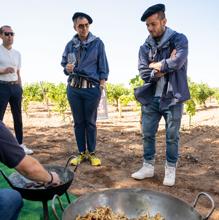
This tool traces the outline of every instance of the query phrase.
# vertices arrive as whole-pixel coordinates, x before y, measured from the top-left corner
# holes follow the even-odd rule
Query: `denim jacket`
[[[167,107],[174,104],[188,100],[190,96],[187,79],[187,67],[188,45],[188,41],[185,35],[178,33],[167,27],[158,45],[156,43],[154,39],[150,36],[146,40],[144,44],[140,47],[139,54],[138,68],[142,79],[146,82],[150,82],[153,84],[152,88],[155,92],[156,88],[158,79],[154,77],[154,70],[148,67],[151,62],[161,62],[162,64],[160,72],[165,73],[165,83],[161,98],[161,100],[163,107]],[[174,58],[170,58],[171,52],[176,48],[176,54]],[[145,99],[151,100],[154,95],[146,95]]]
[[[85,76],[86,78],[91,80],[97,83],[99,83],[99,81],[103,79],[107,80],[109,72],[108,64],[106,55],[104,45],[101,39],[97,37],[96,37],[90,32],[89,31],[88,38],[86,41],[80,41],[77,34],[74,36],[72,40],[68,42],[63,53],[62,58],[61,64],[64,68],[64,74],[69,75],[68,82],[72,79],[72,75],[67,72],[65,68],[68,62],[68,54],[70,53],[74,53],[76,58],[76,61],[74,69],[74,74],[81,76]]]

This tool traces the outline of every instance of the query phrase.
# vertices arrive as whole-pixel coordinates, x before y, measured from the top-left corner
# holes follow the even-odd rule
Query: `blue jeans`
[[[21,197],[20,193],[12,189],[0,189],[0,219],[3,220],[14,220],[18,219],[18,216],[21,209],[23,205],[22,197]]]
[[[156,143],[155,138],[162,115],[165,119],[166,139],[166,160],[169,166],[176,166],[178,158],[179,133],[183,109],[183,103],[177,103],[176,105],[172,106],[167,109],[163,110],[160,109],[160,98],[154,97],[151,103],[146,106],[142,106],[142,118],[143,136],[144,158],[145,162],[153,164],[155,159],[155,155],[156,151],[155,146]]]
[[[74,88],[69,85],[68,85],[67,89],[67,93],[68,99],[71,109],[73,115],[74,123],[74,128],[77,145],[80,153],[86,151],[86,149],[90,152],[95,152],[96,144],[96,133],[97,135],[96,128],[97,110],[100,100],[101,95],[101,91],[99,87],[98,86],[93,88]]]
[[[17,140],[19,144],[22,144],[23,140],[23,132],[22,113],[21,107],[22,103],[22,95],[23,91],[20,85],[16,84],[12,85],[6,84],[0,84],[0,120],[3,121],[3,119],[8,103],[10,104],[12,115],[13,116],[15,135]]]

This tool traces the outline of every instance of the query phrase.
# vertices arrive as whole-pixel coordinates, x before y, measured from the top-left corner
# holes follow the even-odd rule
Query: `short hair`
[[[88,19],[84,16],[79,16],[74,19],[73,20],[73,21],[74,24],[75,26],[77,21],[85,18],[86,19]]]
[[[7,25],[2,25],[4,26],[0,27],[0,34],[3,34],[4,31],[2,30],[5,28],[11,28],[11,26]]]
[[[159,18],[162,20],[166,18],[165,13],[164,11],[160,11],[158,12],[157,13]]]

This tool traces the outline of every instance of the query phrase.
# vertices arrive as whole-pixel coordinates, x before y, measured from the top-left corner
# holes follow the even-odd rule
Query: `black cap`
[[[141,22],[142,20],[143,22],[150,16],[160,11],[166,12],[165,11],[165,5],[163,4],[158,4],[154,5],[150,7],[147,9],[146,10],[143,14],[141,18]]]
[[[90,25],[93,21],[92,18],[88,15],[82,12],[78,12],[74,13],[74,14],[72,18],[72,22],[73,21],[79,17],[85,17],[88,21]]]

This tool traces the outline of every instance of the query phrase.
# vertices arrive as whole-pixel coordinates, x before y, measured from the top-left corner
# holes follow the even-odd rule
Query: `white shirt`
[[[18,79],[17,70],[20,70],[21,66],[21,56],[19,52],[11,48],[12,49],[8,49],[6,48],[2,45],[0,45],[0,69],[4,69],[8,67],[11,67],[15,69],[16,70],[12,73],[8,74],[0,74],[0,80],[5,81],[17,81]]]

